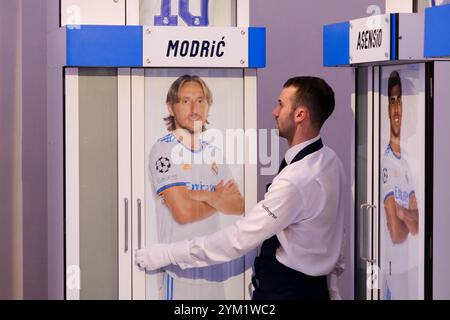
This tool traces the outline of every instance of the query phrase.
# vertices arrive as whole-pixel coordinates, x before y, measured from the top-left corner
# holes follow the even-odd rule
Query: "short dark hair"
[[[305,105],[311,113],[311,121],[319,130],[323,125],[324,123],[334,111],[335,101],[334,93],[331,87],[323,79],[309,76],[293,77],[285,82],[284,88],[293,87],[297,88],[293,102],[294,108],[296,108],[301,105]]]
[[[388,81],[388,98],[392,97],[391,96],[391,91],[393,88],[394,87],[398,85],[400,89],[400,95],[402,95],[402,88],[401,79],[399,74],[397,71],[393,71],[390,75]]]

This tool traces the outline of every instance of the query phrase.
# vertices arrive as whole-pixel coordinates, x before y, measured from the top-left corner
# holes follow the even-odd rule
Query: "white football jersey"
[[[213,156],[215,160],[222,158],[221,150],[202,140],[199,150],[192,151],[179,142],[173,134],[169,134],[155,142],[150,152],[149,165],[150,178],[153,187],[152,191],[155,202],[158,238],[160,243],[169,243],[214,233],[220,229],[220,211],[204,219],[186,224],[179,224],[174,218],[171,212],[159,195],[166,189],[182,186],[194,190],[201,190],[214,191],[218,183],[222,180],[226,182],[232,178],[228,166],[221,161],[211,161]],[[210,281],[222,281],[237,273],[236,267],[231,264],[223,264],[215,266],[182,270],[178,267],[173,265],[168,267],[168,271],[176,276],[187,280],[191,279],[204,279]],[[192,155],[190,163],[180,163],[178,156],[180,150]]]
[[[411,196],[415,193],[410,169],[404,153],[401,157],[396,156],[389,145],[388,145],[381,162],[381,192],[382,206],[389,197],[393,196],[397,204],[405,208],[409,208],[409,203]],[[410,234],[404,242],[397,244],[392,243],[389,232],[387,228],[385,213],[382,216],[382,229],[386,236],[386,264],[385,266],[387,274],[397,274],[405,272],[417,265],[417,261],[412,261],[410,242],[418,237]],[[418,247],[414,250],[418,251]]]

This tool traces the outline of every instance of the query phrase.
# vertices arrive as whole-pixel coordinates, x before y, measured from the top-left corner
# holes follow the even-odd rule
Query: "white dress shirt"
[[[344,172],[341,162],[333,150],[325,146],[322,149],[284,168],[275,178],[263,200],[232,225],[213,234],[175,243],[168,247],[171,262],[183,268],[199,267],[226,262],[241,256],[260,245],[265,240],[276,234],[280,243],[275,256],[279,262],[291,268],[311,276],[328,275],[334,270],[340,256],[344,235],[344,214],[343,209],[345,192],[344,187]],[[299,151],[320,138],[320,136],[288,149],[286,156],[287,163],[291,162]]]

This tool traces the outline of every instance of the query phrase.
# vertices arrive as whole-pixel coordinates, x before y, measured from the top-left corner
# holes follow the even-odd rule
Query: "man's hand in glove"
[[[142,249],[136,250],[135,255],[135,261],[140,269],[146,269],[147,271],[151,271],[159,269],[173,263],[170,257],[169,248],[169,244],[154,244]]]

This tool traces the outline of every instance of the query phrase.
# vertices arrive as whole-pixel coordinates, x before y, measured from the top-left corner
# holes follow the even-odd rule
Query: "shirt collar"
[[[284,158],[286,160],[287,164],[290,164],[298,153],[303,149],[309,145],[317,141],[321,138],[320,135],[319,135],[314,138],[301,143],[293,146],[287,150],[287,151]]]

